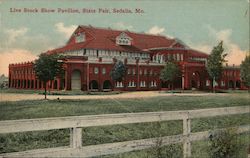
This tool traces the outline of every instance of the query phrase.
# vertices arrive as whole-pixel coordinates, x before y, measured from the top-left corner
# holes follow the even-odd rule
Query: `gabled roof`
[[[162,47],[169,47],[176,41],[173,39],[168,38],[164,36],[156,35],[145,34],[141,33],[137,33],[131,32],[127,30],[116,30],[103,28],[99,28],[90,26],[85,26],[81,25],[76,29],[70,38],[66,45],[60,48],[49,51],[47,52],[50,53],[58,53],[71,50],[75,50],[84,48],[95,49],[111,50],[122,51],[139,52],[144,51],[149,48]],[[131,46],[127,46],[117,45],[116,42],[116,37],[120,35],[121,33],[125,33],[126,34],[130,37],[132,38],[133,42]],[[73,38],[74,40],[74,34],[77,32],[81,32],[82,31],[86,33],[88,38],[85,42],[79,43],[72,42]]]
[[[56,53],[61,53],[66,51],[83,49],[84,48],[88,49],[111,50],[115,51],[138,52],[151,52],[155,50],[185,50],[190,56],[201,57],[208,57],[208,54],[188,47],[185,43],[178,39],[172,39],[165,36],[131,32],[127,30],[114,30],[110,28],[101,28],[97,27],[87,26],[80,25],[72,34],[65,46],[46,52],[51,54]],[[132,45],[120,45],[116,44],[116,37],[124,34],[128,36],[132,39]],[[86,37],[86,42],[76,43],[74,42],[75,34],[80,32],[84,32]]]

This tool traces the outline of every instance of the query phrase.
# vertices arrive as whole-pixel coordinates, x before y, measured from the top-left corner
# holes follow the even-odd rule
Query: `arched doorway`
[[[23,80],[23,88],[26,88],[26,80]]]
[[[112,85],[110,81],[109,80],[105,80],[103,83],[103,90],[111,90],[112,89]]]
[[[196,88],[197,86],[197,84],[195,80],[192,80],[191,82],[191,86],[192,88]]]
[[[34,80],[31,80],[31,87],[33,90],[34,86]]]
[[[99,88],[98,83],[96,80],[92,80],[89,85],[89,89],[92,91],[98,91]]]
[[[197,72],[193,72],[192,74],[191,81],[191,88],[200,89],[200,85],[201,87],[200,83],[201,79],[200,81],[200,73],[196,71]]]
[[[81,90],[81,72],[79,70],[75,70],[72,72],[71,83],[71,89],[74,90]]]
[[[18,88],[22,87],[21,86],[21,82],[22,81],[18,80]]]
[[[37,88],[37,80],[35,80],[34,87],[36,90]]]
[[[229,82],[229,86],[228,84],[229,88],[234,88],[234,83],[231,79]]]
[[[61,79],[60,84],[60,90],[64,89],[65,87],[65,79]]]
[[[41,89],[42,87],[42,83],[39,79],[39,87],[37,88]]]
[[[57,89],[57,84],[58,84],[57,80],[54,80],[54,83],[53,88],[56,89]]]
[[[241,88],[241,83],[238,79],[236,82],[236,87],[237,89]]]
[[[30,80],[28,80],[27,88],[30,88]]]

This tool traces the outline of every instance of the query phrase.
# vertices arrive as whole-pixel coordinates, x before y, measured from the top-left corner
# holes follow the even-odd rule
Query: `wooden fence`
[[[191,142],[194,141],[203,140],[207,139],[215,131],[207,131],[191,133],[191,119],[209,117],[229,115],[250,113],[250,106],[241,106],[239,107],[233,107],[215,108],[207,109],[189,110],[175,111],[153,112],[132,113],[112,114],[99,115],[81,116],[64,117],[33,119],[14,120],[0,121],[0,133],[11,133],[18,132],[35,131],[59,129],[63,129],[70,128],[70,146],[42,149],[38,149],[20,152],[8,153],[0,154],[0,157],[91,157],[111,154],[115,154],[132,151],[150,148],[156,145],[157,140],[161,139],[163,145],[178,143],[183,143],[183,152],[184,158],[191,156]],[[153,138],[129,141],[87,146],[82,146],[82,127],[100,126],[111,125],[137,123],[166,121],[170,120],[183,120],[183,134],[177,135],[167,136],[159,138]],[[245,125],[243,126],[237,127],[238,133],[250,132],[250,125]]]

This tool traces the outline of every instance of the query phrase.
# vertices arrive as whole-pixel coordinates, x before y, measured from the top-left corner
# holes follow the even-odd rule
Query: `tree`
[[[120,81],[118,82],[122,81],[124,76],[125,76],[126,68],[122,61],[117,61],[114,65],[110,73],[112,80],[116,81]]]
[[[44,53],[39,56],[39,58],[35,61],[34,65],[34,69],[36,76],[39,80],[43,82],[44,86],[45,93],[45,99],[47,99],[46,92],[47,94],[47,90],[46,86],[48,82],[49,81],[53,80],[56,77],[62,75],[64,71],[62,65],[63,63],[59,61],[61,57],[61,56],[55,54],[49,55]]]
[[[168,81],[172,84],[171,88],[172,86],[172,90],[173,88],[173,82],[176,78],[180,76],[180,70],[178,66],[178,65],[171,61],[168,61],[165,66],[163,70],[162,68],[160,75],[160,79],[164,81]]]
[[[213,81],[212,84],[213,88],[213,92],[215,92],[215,83],[221,76],[223,68],[223,63],[226,62],[225,58],[227,55],[228,54],[223,54],[224,50],[223,45],[223,41],[221,41],[218,45],[214,47],[210,55],[209,55],[207,63],[206,68],[210,77],[211,77]]]
[[[248,87],[248,92],[250,92],[250,55],[246,56],[246,57],[244,61],[243,60],[240,66],[241,70],[241,78],[246,86]]]

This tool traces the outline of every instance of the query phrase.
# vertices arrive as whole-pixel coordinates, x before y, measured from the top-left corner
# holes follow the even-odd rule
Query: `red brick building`
[[[166,61],[173,59],[179,66],[183,75],[175,80],[174,85],[174,89],[210,89],[211,85],[209,79],[205,66],[208,55],[202,52],[190,48],[178,39],[171,39],[167,37],[158,35],[152,35],[141,33],[136,33],[128,31],[122,31],[100,28],[89,26],[79,26],[74,32],[67,42],[65,46],[52,50],[47,51],[48,54],[59,53],[65,56],[64,62],[65,70],[65,76],[62,78],[58,78],[47,84],[47,87],[56,90],[72,90],[95,91],[122,90],[130,91],[141,90],[157,90],[169,88],[169,83],[160,80],[160,71],[164,66]],[[35,77],[32,61],[27,63],[13,64],[9,64],[9,87],[23,89],[42,89],[44,84]],[[217,82],[217,87],[222,89],[235,88],[241,89],[244,88],[240,79],[240,72],[238,67],[225,67],[221,81]],[[126,66],[127,70],[124,80],[120,82],[111,81],[110,72],[114,64],[117,60],[123,61]]]

